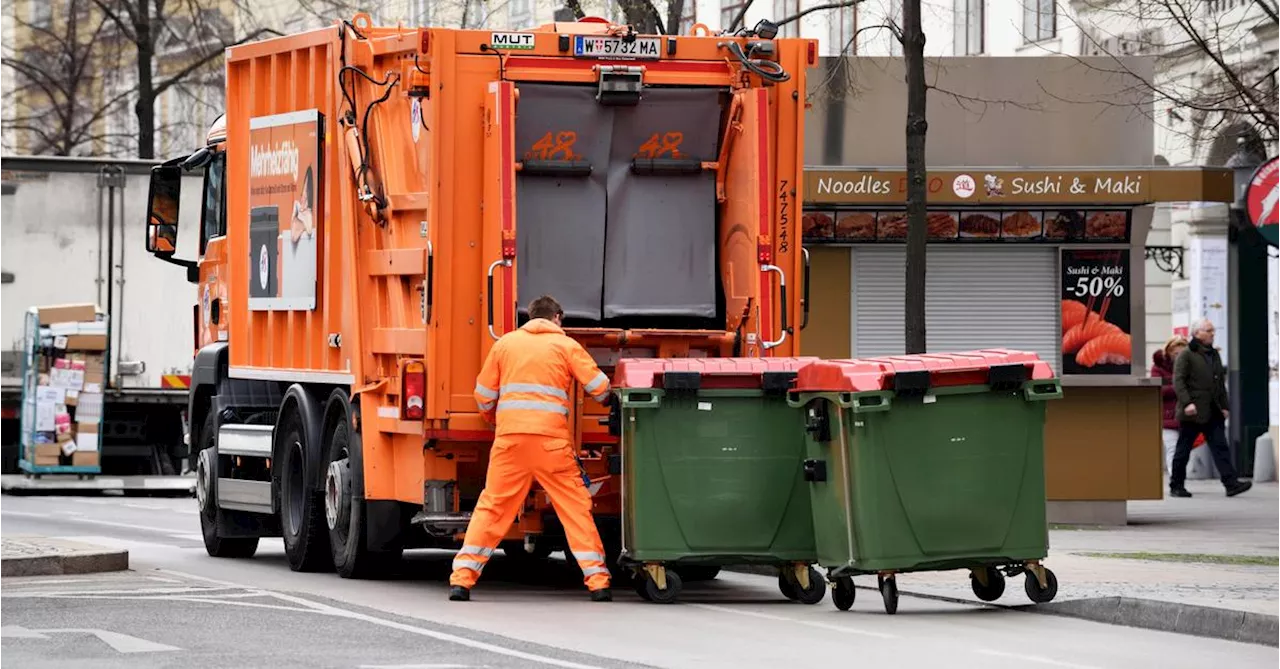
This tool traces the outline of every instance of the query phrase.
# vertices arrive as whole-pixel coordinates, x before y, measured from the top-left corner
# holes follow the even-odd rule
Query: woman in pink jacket
[[[1174,336],[1167,341],[1163,348],[1154,352],[1151,376],[1162,379],[1162,404],[1163,408],[1162,431],[1165,454],[1165,473],[1170,471],[1174,450],[1178,437],[1179,423],[1176,413],[1177,396],[1174,389],[1173,378],[1174,363],[1179,354],[1187,348],[1188,344],[1187,340],[1180,336]]]

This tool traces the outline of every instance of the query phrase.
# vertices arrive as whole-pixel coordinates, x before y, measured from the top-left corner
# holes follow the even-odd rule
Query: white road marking
[[[180,538],[191,536],[187,533],[180,533],[176,530],[171,528],[164,528],[102,520],[75,516],[65,519],[74,522],[141,531]],[[36,513],[5,510],[0,514],[32,518],[49,519],[49,513]],[[64,515],[73,515],[72,512],[60,512]]]
[[[1037,656],[981,648],[974,651],[976,652],[987,655],[1012,659],[1068,669],[1099,669],[1091,665],[1086,665]]]
[[[111,583],[118,582],[118,579],[84,578],[64,578],[60,579],[48,579],[24,581],[19,584],[23,586],[38,585],[61,585],[77,583]],[[165,579],[166,582],[176,583],[178,581],[173,581]]]
[[[77,628],[32,630],[15,626],[0,627],[0,637],[9,638],[47,639],[49,634],[90,634],[95,636],[118,652],[123,653],[135,653],[182,650],[179,648],[120,633],[97,629]]]
[[[708,604],[686,604],[690,606],[720,612],[747,616],[776,621],[794,623],[831,631],[889,639],[900,638],[900,636],[895,634],[865,630],[840,625],[796,619],[783,616]]]
[[[472,665],[454,664],[404,664],[400,665],[359,665],[359,669],[467,669]]]

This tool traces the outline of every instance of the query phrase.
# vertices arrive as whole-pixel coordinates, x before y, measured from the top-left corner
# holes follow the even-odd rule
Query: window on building
[[[902,43],[899,38],[903,23],[903,5],[902,0],[891,0],[889,4],[889,10],[886,18],[886,22],[894,26],[897,32],[887,30],[881,31],[885,36],[888,42],[890,55],[895,56],[902,56],[904,52]]]
[[[847,6],[830,11],[828,26],[829,30],[827,52],[831,56],[850,55],[856,53],[856,46],[853,42],[857,24],[856,6]]]
[[[483,27],[487,21],[486,10],[484,0],[467,0],[464,9],[461,27],[465,29],[471,29]]]
[[[800,12],[800,0],[773,0],[772,15],[771,20],[779,22]],[[799,21],[794,21],[779,27],[779,37],[795,37],[799,36]]]
[[[430,0],[411,0],[409,4],[409,23],[424,26],[433,25]]]
[[[747,4],[745,0],[720,0],[721,5],[720,18],[721,31],[725,31],[729,30],[734,20]]]
[[[510,28],[515,29],[523,29],[532,26],[533,22],[533,0],[509,0],[509,20]]]
[[[955,17],[954,30],[954,54],[958,56],[982,54],[984,50],[984,25],[985,21],[984,0],[954,0]]]
[[[697,0],[684,0],[682,8],[682,12],[680,20],[679,31],[680,35],[687,35],[691,33],[693,25],[697,23]]]
[[[1055,37],[1057,29],[1056,20],[1056,0],[1023,0],[1023,36],[1025,41],[1030,43],[1048,39]]]

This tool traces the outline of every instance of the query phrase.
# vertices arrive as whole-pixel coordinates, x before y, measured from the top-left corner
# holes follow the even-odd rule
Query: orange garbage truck
[[[699,24],[689,36],[643,35],[594,17],[508,32],[375,26],[362,14],[323,29],[236,46],[226,52],[226,112],[209,131],[207,145],[152,169],[146,248],[159,259],[184,267],[199,296],[192,312],[199,338],[191,373],[190,432],[203,537],[210,556],[251,557],[262,537],[282,536],[291,569],[336,571],[345,578],[376,575],[407,548],[458,548],[483,483],[493,434],[472,397],[478,372],[493,343],[525,322],[530,301],[550,293],[564,306],[566,332],[584,346],[608,375],[622,357],[764,357],[797,355],[806,269],[799,229],[806,71],[817,62],[816,41],[776,38],[777,28],[767,22],[732,35],[714,35]],[[606,550],[616,557],[621,539],[617,413],[574,389],[571,422]],[[564,548],[564,536],[545,494],[535,487],[501,546],[520,560]],[[178,218],[182,174],[203,171],[197,251],[179,258]]]

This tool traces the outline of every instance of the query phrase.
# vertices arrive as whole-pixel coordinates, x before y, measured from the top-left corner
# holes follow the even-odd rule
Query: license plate
[[[574,57],[610,59],[660,59],[660,38],[648,37],[637,38],[631,41],[616,37],[580,36],[575,36]]]

